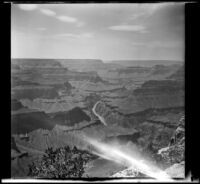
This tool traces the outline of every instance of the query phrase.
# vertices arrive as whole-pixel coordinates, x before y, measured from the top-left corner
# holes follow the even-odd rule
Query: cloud
[[[37,9],[38,6],[35,4],[22,4],[18,5],[20,9],[27,11],[31,11]]]
[[[147,31],[145,27],[140,25],[117,25],[113,26],[110,26],[109,29],[117,31],[132,31],[137,32],[146,33]]]
[[[69,16],[63,15],[56,15],[58,14],[54,11],[47,8],[42,8],[39,6],[35,4],[22,4],[18,5],[20,9],[27,11],[30,11],[38,9],[41,13],[47,16],[50,16],[55,18],[60,21],[68,23],[76,23],[77,28],[78,27],[81,27],[85,25],[85,23],[81,21],[80,22],[77,18]]]
[[[40,11],[44,14],[48,16],[55,16],[57,14],[53,11],[48,9],[40,9]]]
[[[57,19],[61,21],[66,22],[72,23],[77,22],[77,19],[73,17],[67,16],[57,16]]]
[[[138,3],[140,4],[135,4],[133,7],[132,5],[133,9],[133,14],[127,19],[132,20],[147,18],[156,12],[156,11],[166,7],[167,6],[171,5],[173,3]]]
[[[68,33],[64,33],[62,34],[58,34],[54,36],[57,37],[63,37],[74,38],[78,39],[83,38],[92,38],[94,36],[93,33],[86,33],[78,34]]]

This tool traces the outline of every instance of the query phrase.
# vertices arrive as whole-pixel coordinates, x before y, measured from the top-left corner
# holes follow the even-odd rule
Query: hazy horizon
[[[172,60],[160,59],[116,59],[104,60],[100,58],[43,58],[31,57],[33,58],[29,57],[30,58],[26,57],[11,57],[11,59],[45,59],[43,60],[50,59],[68,60],[67,59],[71,60],[69,59],[74,60],[100,60],[104,62],[115,61],[163,61],[178,62],[184,62],[184,60],[174,60],[170,59]]]
[[[11,58],[41,58],[72,59],[100,59],[105,61],[118,60],[176,60],[184,61],[184,3],[127,3],[121,4],[117,3],[97,4],[90,3],[86,4],[12,4],[11,15]]]

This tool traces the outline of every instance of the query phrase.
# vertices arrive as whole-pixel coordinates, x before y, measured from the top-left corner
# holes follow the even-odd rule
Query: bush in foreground
[[[29,165],[29,171],[28,176],[39,178],[78,178],[82,177],[85,171],[84,170],[86,163],[91,160],[95,158],[95,156],[86,151],[78,150],[75,146],[72,150],[69,146],[65,147],[58,148],[54,150],[52,148],[48,148],[42,158],[34,162],[33,161],[31,165]]]

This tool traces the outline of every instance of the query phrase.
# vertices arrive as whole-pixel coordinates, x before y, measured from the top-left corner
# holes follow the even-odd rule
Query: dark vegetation
[[[29,167],[29,171],[28,176],[39,178],[79,178],[83,176],[86,164],[91,160],[95,159],[97,157],[93,155],[86,151],[80,150],[75,147],[71,148],[68,146],[64,147],[58,148],[54,150],[52,148],[48,148],[45,152],[45,154],[40,160],[33,162],[32,163]]]

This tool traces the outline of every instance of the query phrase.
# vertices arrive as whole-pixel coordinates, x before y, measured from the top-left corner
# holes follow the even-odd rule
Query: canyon
[[[84,141],[83,137],[87,136],[106,143],[119,143],[128,148],[137,148],[139,153],[152,160],[163,169],[167,170],[169,174],[173,173],[174,164],[178,164],[184,167],[184,159],[182,154],[184,151],[183,131],[185,122],[181,120],[184,116],[184,99],[185,95],[184,82],[184,63],[175,61],[145,61],[141,62],[121,61],[112,61],[105,64],[102,60],[82,59],[12,59],[11,64],[11,137],[12,141],[11,154],[11,173],[12,177],[27,177],[28,167],[29,164],[43,155],[45,150],[50,147],[55,148],[63,146],[77,146],[77,148],[93,152],[93,148],[89,143]],[[88,177],[100,177],[123,176],[121,175],[113,175],[119,172],[128,169],[122,165],[115,163],[100,156],[97,159],[91,162],[91,166],[85,169]],[[170,143],[173,137],[179,137],[171,146]],[[182,170],[176,176],[183,177]],[[169,151],[159,151],[164,148]],[[182,132],[178,135],[177,131]]]

